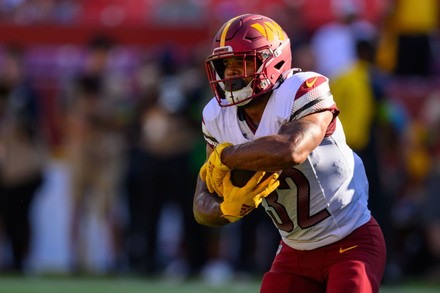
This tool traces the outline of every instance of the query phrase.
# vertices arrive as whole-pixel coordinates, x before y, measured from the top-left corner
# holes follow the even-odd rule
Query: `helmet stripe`
[[[223,31],[221,35],[220,42],[220,47],[221,47],[225,46],[226,36],[229,29],[232,24],[237,18],[241,17],[241,15],[234,18],[233,18],[227,22]]]

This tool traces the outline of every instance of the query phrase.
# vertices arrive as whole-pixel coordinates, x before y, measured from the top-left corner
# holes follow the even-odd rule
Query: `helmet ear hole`
[[[283,66],[285,63],[283,59],[282,61],[281,61],[274,66],[276,69],[280,70]]]

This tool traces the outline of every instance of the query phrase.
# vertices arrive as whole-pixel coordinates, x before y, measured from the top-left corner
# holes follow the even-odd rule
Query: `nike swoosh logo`
[[[355,245],[350,247],[344,248],[340,247],[339,252],[340,254],[341,252],[341,254],[345,252],[353,249],[359,246],[357,245]]]
[[[306,86],[309,88],[313,86],[317,80],[318,77],[316,77],[311,81],[309,83],[309,80],[306,80]]]

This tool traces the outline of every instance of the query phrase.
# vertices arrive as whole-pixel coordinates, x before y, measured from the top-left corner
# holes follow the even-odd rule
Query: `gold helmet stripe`
[[[228,21],[221,35],[220,42],[220,47],[221,47],[225,46],[226,36],[230,26],[236,19],[241,17],[242,15],[235,17]]]

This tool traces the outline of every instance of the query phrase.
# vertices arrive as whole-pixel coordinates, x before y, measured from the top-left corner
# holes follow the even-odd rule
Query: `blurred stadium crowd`
[[[223,22],[235,15],[248,12],[264,14],[278,21],[291,37],[294,66],[323,73],[329,77],[349,143],[364,159],[370,182],[370,208],[383,227],[388,247],[388,266],[384,282],[398,282],[409,277],[440,280],[440,69],[439,0],[374,0],[280,0],[276,1],[174,0],[79,1],[67,0],[0,0],[0,271],[17,273],[68,273],[163,275],[170,278],[184,278],[200,274],[213,281],[221,281],[232,276],[260,274],[268,269],[280,238],[260,208],[243,220],[224,228],[210,229],[197,225],[192,216],[192,197],[198,169],[206,155],[200,129],[201,106],[212,96],[204,72],[204,59],[209,53],[211,36]]]

